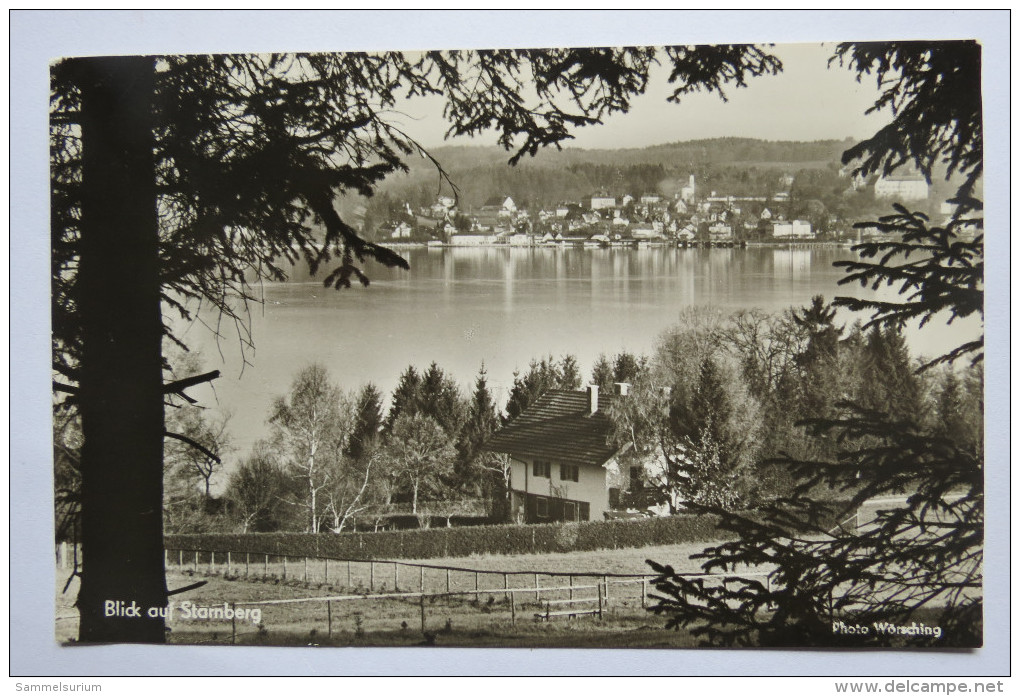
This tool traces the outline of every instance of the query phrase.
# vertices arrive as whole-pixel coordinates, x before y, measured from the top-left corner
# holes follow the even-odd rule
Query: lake
[[[263,305],[252,305],[252,333],[256,348],[243,370],[238,339],[226,337],[217,343],[206,328],[196,323],[185,333],[186,342],[203,356],[205,369],[221,369],[214,395],[191,391],[202,403],[230,411],[235,460],[247,453],[254,441],[265,435],[267,412],[273,397],[286,393],[295,374],[309,363],[321,362],[344,389],[353,390],[371,380],[387,397],[409,363],[423,370],[433,361],[454,375],[467,394],[482,363],[496,397],[505,401],[515,370],[525,370],[531,359],[547,355],[575,354],[586,378],[600,353],[651,352],[659,333],[676,322],[680,311],[691,305],[714,306],[727,311],[755,307],[771,311],[806,305],[813,295],[860,294],[869,292],[856,286],[836,288],[843,271],[831,267],[834,261],[854,257],[848,248],[813,246],[694,249],[414,248],[401,250],[412,270],[386,269],[373,263],[365,268],[372,281],[370,287],[339,291],[323,288],[320,281],[265,284]],[[937,326],[909,336],[915,353],[930,355],[956,344],[962,330],[975,331],[976,321],[968,327]]]

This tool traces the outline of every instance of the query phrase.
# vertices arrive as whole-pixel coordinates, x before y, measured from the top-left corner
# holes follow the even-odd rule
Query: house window
[[[567,481],[578,482],[579,478],[579,468],[577,465],[567,464],[560,464],[560,480]]]
[[[643,489],[643,471],[641,467],[631,467],[629,471],[630,475],[630,491],[636,491]]]
[[[550,478],[550,474],[551,466],[549,461],[535,460],[533,463],[533,476],[537,477]]]
[[[536,517],[545,518],[549,516],[549,502],[547,498],[539,497],[536,500]]]
[[[574,502],[566,501],[563,505],[563,520],[572,522],[577,520],[577,506]]]

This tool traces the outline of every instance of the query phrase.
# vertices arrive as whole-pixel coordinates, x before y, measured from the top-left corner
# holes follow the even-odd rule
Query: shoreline
[[[849,248],[859,243],[858,241],[808,240],[793,240],[789,241],[700,242],[683,243],[677,242],[612,242],[605,244],[579,241],[523,244],[493,243],[455,244],[436,241],[426,242],[398,242],[394,243],[376,242],[380,246],[392,249],[470,249],[474,248],[497,249],[572,249],[591,250],[614,249],[631,250],[650,249],[741,248],[773,248],[794,247]]]

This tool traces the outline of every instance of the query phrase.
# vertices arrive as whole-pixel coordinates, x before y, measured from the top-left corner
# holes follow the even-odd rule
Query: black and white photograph
[[[271,50],[53,55],[48,67],[49,198],[52,482],[53,639],[63,652],[103,643],[187,645],[228,654],[239,646],[318,648],[795,648],[971,651],[986,647],[985,550],[985,382],[985,332],[984,46],[973,37],[919,38],[907,33],[881,40],[749,42],[439,45],[328,52],[287,41]]]

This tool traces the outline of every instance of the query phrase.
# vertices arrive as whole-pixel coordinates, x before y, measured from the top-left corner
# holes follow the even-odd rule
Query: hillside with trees
[[[731,195],[763,195],[780,190],[778,182],[783,174],[807,170],[829,171],[837,178],[840,154],[852,143],[848,141],[831,140],[808,142],[759,140],[744,138],[719,138],[626,149],[589,149],[567,148],[560,151],[546,150],[511,167],[507,166],[506,153],[495,147],[446,146],[433,151],[459,192],[462,209],[482,207],[491,196],[509,195],[522,207],[537,208],[553,206],[560,201],[580,200],[599,190],[623,191],[635,195],[652,192],[672,196],[693,174],[703,188],[724,190]],[[379,190],[409,202],[415,208],[431,205],[438,193],[450,193],[449,185],[438,188],[435,171],[416,161],[406,174],[390,178]],[[843,179],[843,189],[850,184]]]

